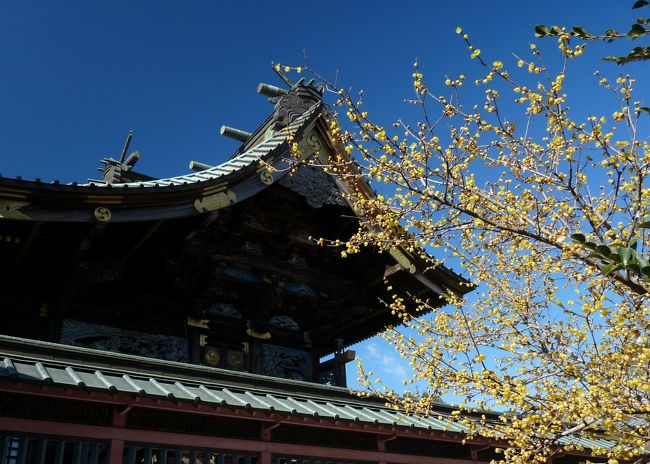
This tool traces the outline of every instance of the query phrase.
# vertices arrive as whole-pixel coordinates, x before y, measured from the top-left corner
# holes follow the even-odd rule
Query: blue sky
[[[370,111],[387,120],[393,120],[410,96],[412,64],[417,56],[426,75],[437,80],[477,70],[467,57],[465,46],[453,30],[460,24],[489,59],[513,60],[512,53],[524,53],[532,41],[534,24],[581,25],[596,32],[613,26],[625,31],[637,15],[630,8],[633,1],[476,1],[454,2],[427,1],[233,2],[203,1],[0,1],[0,174],[67,182],[95,177],[101,156],[118,156],[128,129],[136,131],[131,148],[142,152],[138,170],[160,178],[185,173],[190,159],[217,164],[235,150],[237,143],[219,136],[218,129],[223,123],[251,131],[265,118],[271,109],[266,99],[254,93],[258,82],[279,83],[270,66],[272,61],[300,66],[306,49],[311,65],[329,78],[339,72],[339,82],[346,87],[364,88]],[[405,373],[395,354],[375,339],[356,348],[373,368],[391,382]],[[596,103],[589,87],[574,82],[575,102],[589,112]],[[593,70],[597,57],[617,51],[611,46],[593,46],[583,65]],[[636,74],[640,81],[647,82],[648,65],[630,65],[621,71]],[[614,74],[622,70],[604,62],[595,66]],[[541,45],[553,48],[552,39]]]

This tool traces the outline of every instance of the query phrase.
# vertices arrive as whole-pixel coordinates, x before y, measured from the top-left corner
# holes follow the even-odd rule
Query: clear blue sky
[[[339,70],[339,81],[346,86],[365,89],[372,110],[390,120],[403,100],[410,96],[412,62],[416,56],[433,79],[465,72],[470,64],[463,44],[453,30],[460,24],[488,57],[510,59],[512,52],[526,52],[536,24],[582,25],[595,33],[613,26],[625,31],[637,14],[630,9],[633,1],[455,1],[340,1],[318,2],[274,1],[257,2],[237,1],[48,1],[0,1],[0,171],[4,176],[80,182],[95,176],[101,156],[118,156],[128,129],[136,130],[132,148],[142,152],[138,170],[160,178],[185,173],[190,159],[218,164],[236,148],[235,142],[217,135],[220,124],[253,130],[272,110],[266,99],[254,93],[258,82],[279,83],[270,67],[271,60],[299,66],[306,48],[311,65],[329,77]],[[374,340],[358,348],[376,371],[395,369],[395,356]],[[648,82],[648,65],[631,65],[621,71],[635,73],[641,82]],[[577,102],[592,105],[591,92],[575,85]],[[594,58],[613,52],[602,46],[589,53]],[[597,67],[618,73],[614,65],[602,63]]]

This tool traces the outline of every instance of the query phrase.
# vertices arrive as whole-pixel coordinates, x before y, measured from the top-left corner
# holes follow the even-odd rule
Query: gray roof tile
[[[421,429],[462,433],[466,430],[464,425],[453,419],[449,407],[440,406],[440,417],[412,416],[380,405],[376,400],[358,397],[339,388],[315,385],[286,380],[282,381],[244,373],[236,373],[198,366],[184,366],[185,371],[191,372],[194,368],[195,375],[187,374],[181,379],[173,369],[180,367],[179,363],[146,359],[133,356],[104,353],[41,342],[32,343],[49,349],[46,354],[29,355],[27,350],[19,355],[7,353],[0,355],[0,379],[18,379],[38,383],[47,383],[69,388],[148,396],[155,398],[165,397],[179,401],[188,401],[265,411],[314,416],[325,418],[383,425],[391,425]],[[583,436],[562,439],[567,443],[575,443],[587,448],[613,446],[606,440]],[[0,341],[16,344],[20,339],[0,336]],[[120,362],[135,361],[137,368],[120,367]],[[57,355],[59,351],[78,360],[73,363],[70,357],[58,359]],[[215,382],[207,382],[203,370],[213,372],[210,376]],[[242,382],[247,386],[241,390]],[[94,364],[87,359],[94,359]]]

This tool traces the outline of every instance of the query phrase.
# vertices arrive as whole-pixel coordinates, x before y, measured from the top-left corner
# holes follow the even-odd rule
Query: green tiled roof
[[[0,379],[39,383],[70,388],[118,393],[234,407],[250,408],[271,413],[275,412],[366,423],[461,433],[465,430],[463,426],[451,420],[451,408],[441,404],[440,415],[449,416],[449,420],[409,416],[386,407],[381,400],[359,397],[348,389],[225,370],[100,351],[4,336],[0,336]]]
[[[201,366],[101,351],[0,335],[0,379],[47,384],[90,391],[100,391],[144,396],[156,399],[162,398],[256,410],[268,413],[280,413],[370,424],[445,432],[463,433],[467,428],[453,419],[451,406],[440,402],[429,417],[408,415],[385,406],[384,402],[376,398],[359,397],[349,389]],[[573,436],[562,439],[566,443],[572,442],[587,448],[609,448],[613,444],[607,440]]]
[[[174,400],[250,409],[268,413],[280,413],[370,424],[433,431],[463,433],[467,428],[453,419],[451,406],[440,402],[429,417],[408,415],[389,408],[379,399],[358,396],[348,389],[207,367],[101,351],[0,335],[0,379],[47,384],[76,389],[145,396],[155,399],[165,398]],[[574,443],[586,448],[608,448],[613,445],[610,441],[579,436],[563,437],[563,443]]]

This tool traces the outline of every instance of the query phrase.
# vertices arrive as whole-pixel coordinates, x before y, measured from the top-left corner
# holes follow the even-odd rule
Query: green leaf
[[[579,26],[574,26],[572,29],[571,33],[574,35],[579,37],[586,38],[592,37],[592,35],[586,31],[583,27]]]
[[[645,221],[637,225],[638,228],[646,229],[650,229],[650,221]]]
[[[641,111],[648,112],[646,113],[650,114],[650,107],[647,107],[643,106],[645,107],[640,107],[639,110]]]
[[[621,267],[617,264],[611,263],[601,268],[601,272],[605,275],[609,275],[610,274],[616,270],[617,270]]]
[[[640,266],[639,265],[635,263],[631,263],[626,266],[626,269],[631,271],[635,273],[636,274],[640,274],[641,270]]]
[[[543,24],[539,24],[535,26],[535,36],[538,37],[543,37],[549,35],[549,31],[547,27]]]
[[[562,32],[562,30],[557,26],[552,26],[550,31],[551,35],[560,35]]]
[[[641,61],[650,60],[650,47],[634,47],[632,51],[629,52],[627,56],[618,57],[616,56],[608,56],[603,58],[603,60],[615,62],[616,64],[620,65],[636,61]],[[615,39],[606,39],[606,42],[611,42]]]
[[[609,257],[613,252],[612,251],[608,246],[604,245],[600,245],[595,248],[595,252],[605,257]]]
[[[646,34],[646,30],[644,27],[639,24],[633,24],[631,28],[627,34],[627,36],[631,38],[633,40]]]
[[[573,240],[579,243],[585,243],[586,239],[586,237],[584,234],[580,233],[575,233],[570,236],[572,240]]]
[[[650,277],[650,266],[646,266],[641,268],[641,272],[644,276],[649,277]]]
[[[627,244],[627,247],[632,249],[636,251],[638,242],[636,238],[632,238]]]
[[[623,266],[627,266],[633,257],[633,251],[625,247],[619,247],[617,251],[618,251],[618,256],[620,257],[620,261]]]
[[[632,9],[636,9],[644,7],[648,5],[649,3],[648,1],[644,0],[637,0],[633,5]]]
[[[591,242],[585,242],[584,245],[587,248],[593,250],[595,250],[597,245],[595,243]]]

